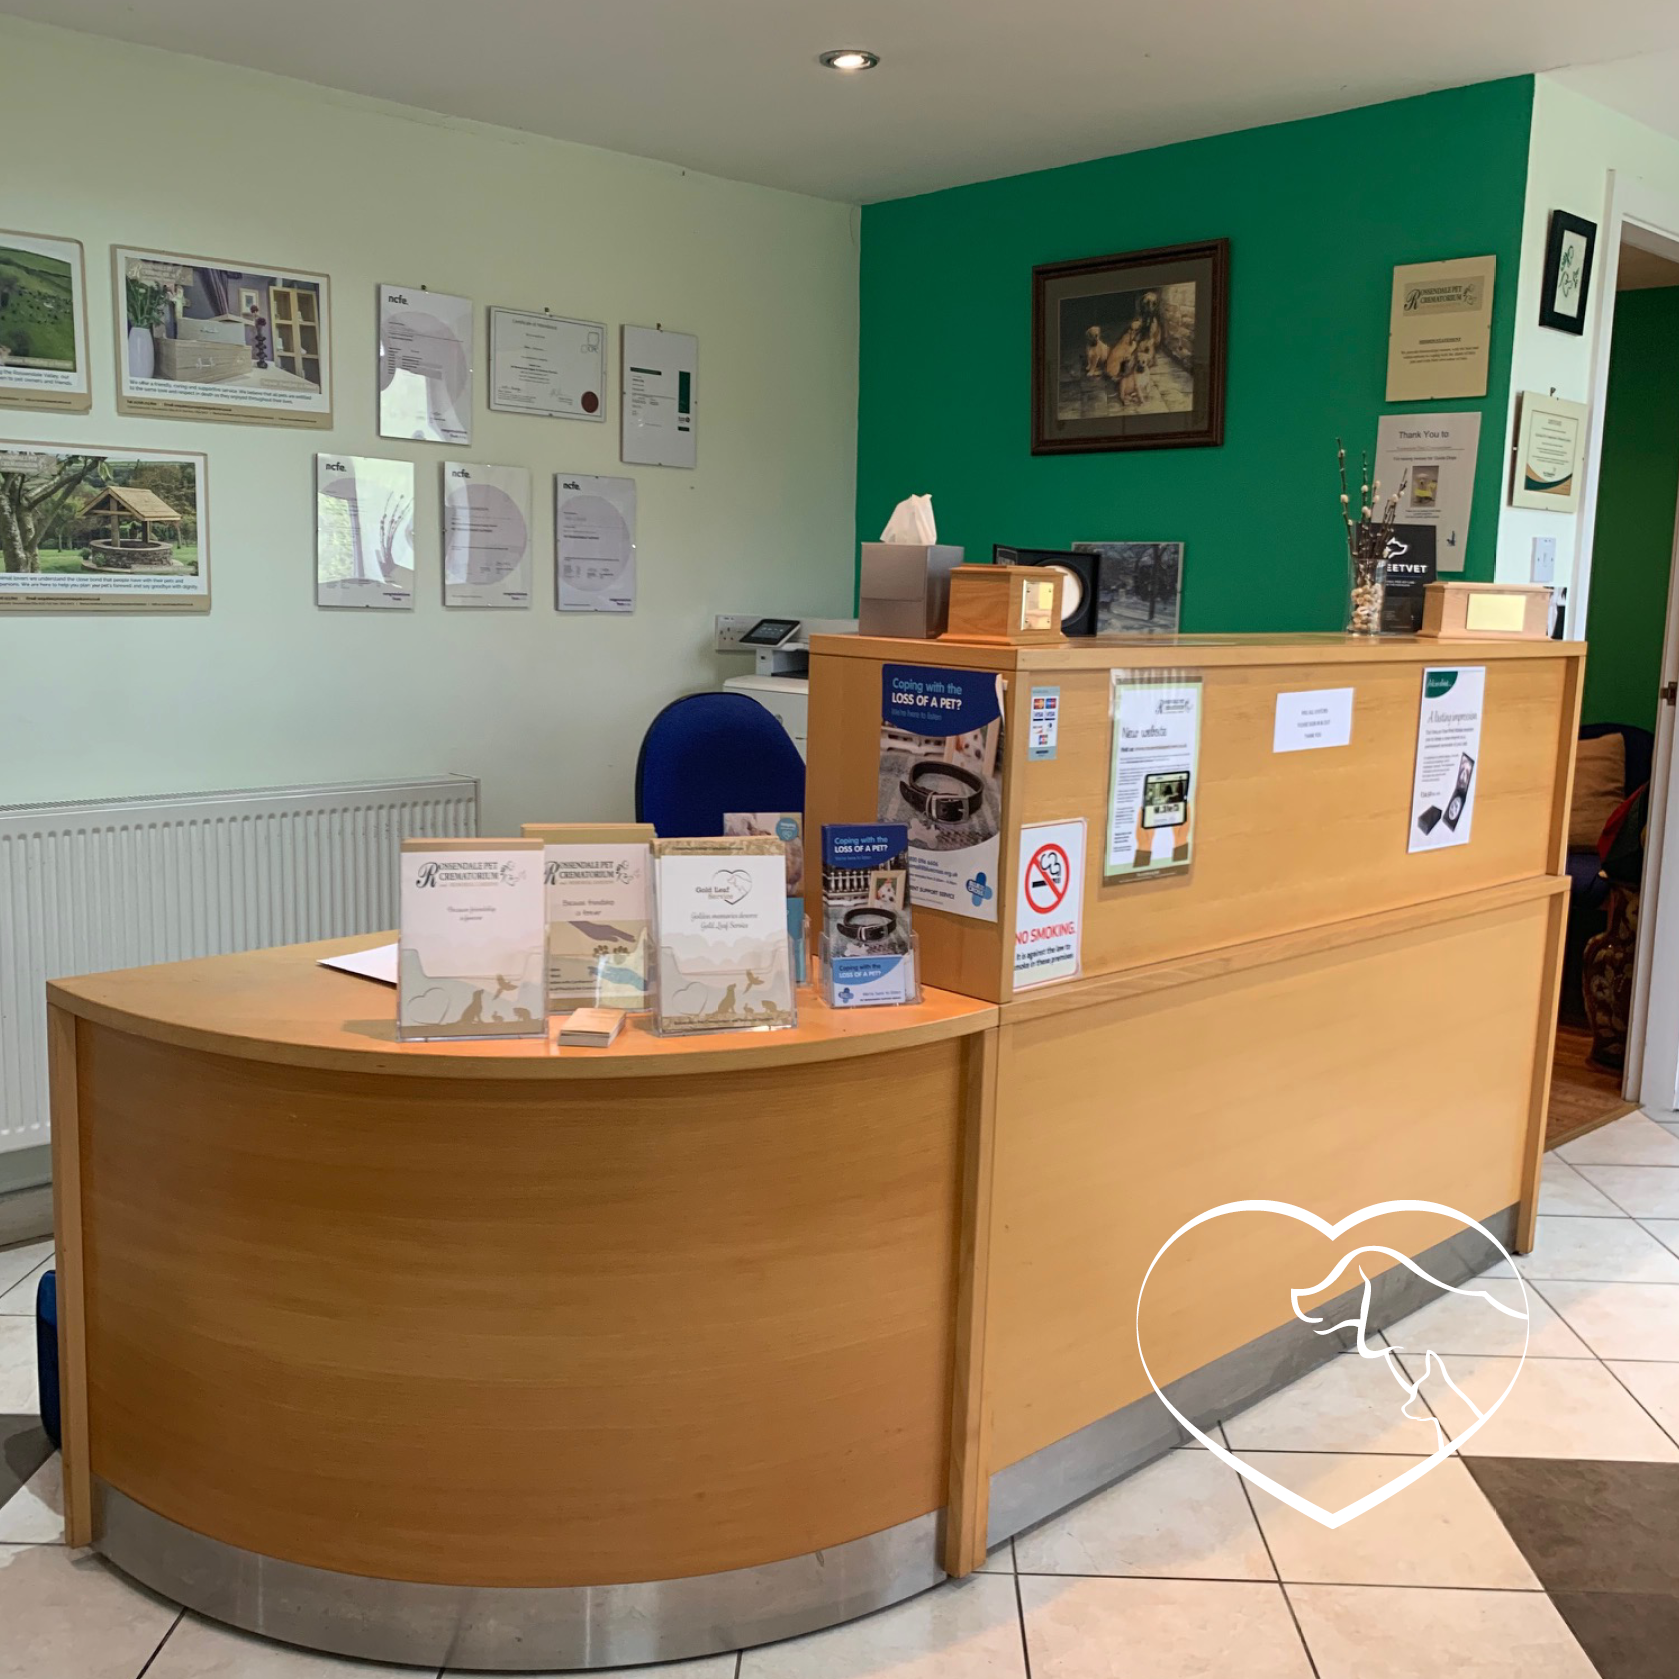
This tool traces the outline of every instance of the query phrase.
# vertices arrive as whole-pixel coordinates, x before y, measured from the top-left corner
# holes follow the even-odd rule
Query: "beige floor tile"
[[[1290,1589],[1290,1597],[1321,1679],[1546,1679],[1598,1679],[1597,1672],[1548,1598],[1540,1592],[1503,1592],[1359,1586],[1305,1585]]]
[[[1289,1507],[1260,1488],[1253,1488],[1254,1504],[1282,1581],[1384,1585],[1538,1589],[1539,1583],[1494,1510],[1459,1459],[1449,1457],[1393,1497],[1332,1530]],[[1340,1510],[1406,1472],[1417,1460],[1384,1455],[1252,1454],[1253,1466],[1329,1513]]]
[[[32,1315],[34,1311],[34,1284],[36,1275],[53,1257],[53,1244],[48,1240],[0,1250],[0,1313],[27,1313]]]
[[[1663,1429],[1679,1440],[1679,1363],[1612,1361],[1607,1366]]]
[[[1679,1462],[1679,1450],[1605,1367],[1594,1360],[1529,1358],[1516,1377],[1517,1359],[1454,1357],[1443,1361],[1450,1379],[1464,1397],[1460,1398],[1436,1377],[1425,1379],[1421,1392],[1455,1439],[1474,1420],[1470,1404],[1485,1413],[1516,1375],[1514,1388],[1482,1428],[1460,1448],[1464,1455],[1562,1458],[1665,1462]]]
[[[1679,1139],[1644,1115],[1635,1113],[1627,1115],[1561,1146],[1553,1152],[1570,1165],[1640,1165],[1679,1167]]]
[[[1447,1294],[1389,1327],[1384,1333],[1389,1345],[1415,1352],[1431,1349],[1442,1355],[1465,1354],[1521,1357],[1525,1332],[1529,1357],[1592,1357],[1589,1350],[1532,1287],[1525,1289],[1514,1277],[1476,1279],[1472,1286],[1489,1294],[1513,1310],[1528,1312],[1526,1323],[1489,1308],[1486,1303],[1465,1295]],[[1622,1221],[1636,1229],[1630,1219]]]
[[[992,1549],[978,1568],[977,1572],[1011,1574],[1015,1568],[1013,1541],[1009,1540]]]
[[[1679,1285],[1650,1282],[1571,1282],[1547,1281],[1541,1285],[1549,1303],[1599,1358],[1679,1362]]]
[[[176,1618],[177,1609],[132,1584],[89,1553],[48,1545],[0,1548],[0,1679],[135,1679]]]
[[[1433,1424],[1404,1417],[1405,1393],[1388,1368],[1388,1360],[1345,1353],[1240,1415],[1225,1419],[1225,1431],[1231,1450],[1239,1455],[1251,1451],[1397,1452],[1406,1455],[1428,1455],[1437,1447]]]
[[[1657,1237],[1629,1218],[1539,1217],[1534,1252],[1516,1259],[1522,1277],[1533,1280],[1679,1283],[1679,1256],[1662,1244]]]
[[[190,1615],[183,1617],[148,1670],[145,1679],[382,1679],[407,1675],[411,1679],[430,1679],[432,1669],[403,1669],[313,1653],[234,1630]],[[732,1679],[734,1656],[718,1658],[728,1665],[707,1679]],[[636,1671],[650,1676],[666,1673],[666,1669],[649,1668]]]
[[[1311,1679],[1311,1669],[1280,1588],[1274,1583],[1022,1576],[1020,1584],[1033,1679]]]
[[[1640,1220],[1641,1227],[1653,1235],[1675,1254],[1679,1254],[1679,1219],[1647,1219]]]
[[[0,1414],[30,1414],[39,1412],[36,1327],[32,1319],[19,1316],[0,1316]]]
[[[939,1587],[886,1611],[824,1632],[744,1652],[740,1679],[864,1679],[889,1673],[892,1679],[1024,1679],[1025,1670],[1014,1578],[977,1573],[964,1580]]]
[[[62,1460],[56,1451],[0,1509],[0,1544],[31,1544],[64,1543]]]
[[[1612,1200],[1619,1209],[1636,1218],[1679,1218],[1679,1168],[1641,1165],[1582,1165],[1577,1168],[1582,1177]]]
[[[1628,1216],[1572,1167],[1552,1153],[1544,1158],[1539,1207],[1540,1215]]]
[[[1275,1578],[1239,1476],[1205,1449],[1176,1451],[1016,1539],[1017,1564],[1022,1573],[1164,1576],[1218,1579],[1270,1580]]]

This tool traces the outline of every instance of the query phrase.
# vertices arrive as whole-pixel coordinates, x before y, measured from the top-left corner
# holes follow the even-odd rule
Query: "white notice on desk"
[[[1411,853],[1467,844],[1470,840],[1477,785],[1477,768],[1484,703],[1485,667],[1436,667],[1424,669],[1408,848]]]
[[[627,613],[634,611],[636,596],[636,480],[629,478],[561,473],[555,478],[556,610]]]
[[[1274,724],[1273,752],[1279,753],[1348,746],[1351,737],[1354,689],[1348,688],[1278,693]]]
[[[622,460],[626,463],[694,468],[697,460],[697,338],[691,335],[625,325],[622,330]]]

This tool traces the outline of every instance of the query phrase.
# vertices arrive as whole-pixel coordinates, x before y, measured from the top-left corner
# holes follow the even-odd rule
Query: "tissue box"
[[[950,573],[963,562],[964,550],[960,546],[862,543],[859,625],[859,635],[929,640],[942,634],[947,624]]]

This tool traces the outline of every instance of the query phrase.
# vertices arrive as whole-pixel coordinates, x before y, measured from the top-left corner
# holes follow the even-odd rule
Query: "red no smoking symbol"
[[[1025,888],[1028,904],[1038,914],[1049,914],[1060,905],[1067,892],[1070,881],[1070,864],[1066,852],[1059,844],[1049,843],[1038,848],[1027,865]]]

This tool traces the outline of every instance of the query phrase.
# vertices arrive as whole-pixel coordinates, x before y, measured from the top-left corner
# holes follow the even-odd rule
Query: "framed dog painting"
[[[1223,440],[1229,241],[1217,241],[1041,265],[1033,269],[1032,449],[1034,454],[1220,445]]]

